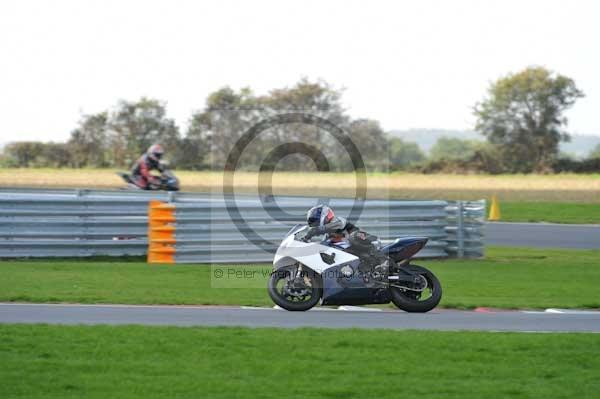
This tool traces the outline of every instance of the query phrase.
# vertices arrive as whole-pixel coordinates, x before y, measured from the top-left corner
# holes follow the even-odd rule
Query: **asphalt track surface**
[[[125,325],[125,324],[187,326],[230,326],[295,328],[304,327],[339,328],[446,330],[452,331],[461,330],[536,332],[600,332],[600,312],[588,311],[567,311],[555,310],[531,312],[515,311],[492,311],[484,309],[480,311],[434,310],[425,314],[411,314],[393,310],[373,311],[351,307],[350,310],[342,310],[317,308],[308,312],[294,312],[265,308],[177,306],[92,305],[27,304],[4,303],[0,305],[0,323],[22,323],[79,324],[93,325],[98,324]]]
[[[489,245],[553,248],[596,249],[600,249],[600,225],[576,225],[541,223],[514,223],[492,222],[485,225],[485,243]]]

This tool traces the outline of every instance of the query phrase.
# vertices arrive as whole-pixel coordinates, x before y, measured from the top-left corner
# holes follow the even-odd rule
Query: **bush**
[[[576,160],[569,158],[560,158],[555,161],[553,165],[553,171],[559,173],[563,172],[584,173],[600,173],[600,157],[594,157],[581,160]]]
[[[423,173],[453,173],[457,174],[474,173],[484,173],[497,174],[504,173],[506,170],[499,152],[492,145],[479,145],[467,159],[433,159],[420,166],[414,168],[415,171]]]

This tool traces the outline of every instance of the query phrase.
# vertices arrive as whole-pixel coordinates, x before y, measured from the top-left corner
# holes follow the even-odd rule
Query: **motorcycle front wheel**
[[[302,270],[298,277],[298,265],[281,268],[272,272],[268,284],[268,291],[269,295],[275,304],[288,311],[305,311],[310,309],[318,303],[322,294],[322,288],[319,275],[310,270]]]
[[[409,312],[418,312],[422,313],[430,311],[438,305],[442,296],[442,288],[441,284],[435,275],[430,271],[423,267],[410,264],[404,267],[415,273],[419,274],[423,280],[421,286],[407,287],[402,287],[391,285],[390,290],[392,302],[400,309]]]

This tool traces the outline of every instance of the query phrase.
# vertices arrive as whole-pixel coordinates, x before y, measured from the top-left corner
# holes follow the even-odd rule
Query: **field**
[[[539,221],[565,223],[600,223],[600,175],[578,175],[572,174],[550,175],[426,175],[402,173],[386,174],[369,174],[367,181],[367,196],[371,198],[418,199],[489,199],[496,194],[500,200],[503,221]],[[114,170],[100,169],[0,169],[0,180],[5,187],[36,187],[95,188],[114,189],[124,186]],[[348,173],[274,173],[272,185],[274,194],[354,197],[356,189],[355,175]],[[223,175],[218,172],[177,171],[184,191],[222,191]],[[258,177],[256,173],[240,172],[235,175],[235,191],[239,193],[257,193]]]
[[[0,325],[0,398],[163,398],[167,397],[252,398],[395,398],[407,395],[426,398],[596,398],[600,388],[597,372],[600,368],[600,348],[596,334],[542,334],[405,331],[373,330],[198,328],[124,326],[120,327],[96,326]]]
[[[266,292],[266,281],[271,270],[268,265],[245,266],[225,265],[217,266],[230,279],[214,277],[216,268],[185,265],[149,265],[142,262],[104,261],[41,261],[0,261],[0,301],[93,303],[158,304],[203,304],[273,306]],[[482,306],[502,308],[600,308],[598,289],[600,285],[600,250],[570,250],[488,247],[485,259],[473,260],[421,261],[415,263],[429,267],[439,276],[445,292],[440,306],[466,309]],[[239,271],[256,272],[250,277],[239,277]]]
[[[403,173],[381,174],[368,174],[368,188],[370,197],[412,198],[471,199],[488,198],[493,194],[497,194],[501,200],[516,201],[542,201],[587,202],[600,203],[600,175],[581,175],[571,174],[549,175],[446,175],[442,174],[428,175]],[[4,186],[51,187],[80,187],[117,188],[124,185],[113,169],[0,169],[0,180]],[[304,195],[308,192],[315,195],[354,196],[356,186],[355,175],[350,173],[302,173],[280,172],[273,175],[273,189],[277,193]],[[200,191],[221,190],[223,173],[202,171],[177,171],[183,189],[189,191]],[[258,177],[257,173],[237,172],[235,180],[236,190],[247,192],[256,192]]]

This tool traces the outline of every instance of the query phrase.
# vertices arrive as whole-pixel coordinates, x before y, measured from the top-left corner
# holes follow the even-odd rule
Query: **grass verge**
[[[545,202],[509,202],[500,201],[501,217],[501,221],[506,222],[546,222],[557,223],[580,224],[600,224],[600,204],[592,203]],[[488,201],[488,208],[490,204]]]
[[[121,326],[93,326],[0,325],[0,398],[145,398],[282,398],[396,398],[405,395],[427,398],[592,398],[600,392],[597,372],[600,367],[600,349],[596,334],[533,334],[466,332],[442,332],[371,330],[204,328]]]
[[[266,282],[271,268],[267,265],[219,265],[214,267],[185,265],[149,265],[141,262],[95,261],[40,261],[0,261],[0,301],[96,303],[153,304],[206,304],[272,306],[266,291]],[[492,247],[487,249],[486,258],[472,260],[414,261],[432,269],[441,280],[444,290],[441,306],[461,308],[484,306],[503,308],[542,308],[553,307],[576,308],[600,308],[598,289],[600,285],[600,250],[569,250]],[[220,277],[214,277],[217,269],[221,271]]]

